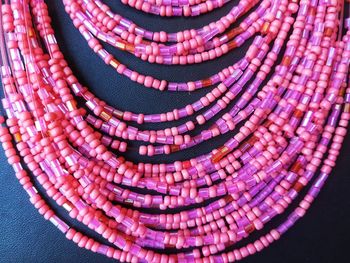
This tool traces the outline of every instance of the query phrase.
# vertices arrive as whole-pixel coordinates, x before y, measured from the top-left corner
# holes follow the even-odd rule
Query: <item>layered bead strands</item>
[[[34,206],[68,238],[79,246],[123,262],[234,262],[261,251],[277,240],[303,216],[319,193],[334,167],[347,131],[350,118],[350,30],[349,3],[338,0],[236,0],[229,12],[218,20],[200,28],[174,32],[152,32],[115,12],[100,0],[61,0],[72,22],[94,53],[119,74],[145,86],[166,92],[194,92],[207,88],[206,94],[193,103],[165,112],[150,114],[126,111],[108,104],[80,82],[67,62],[57,43],[46,3],[42,0],[7,0],[1,2],[0,34],[2,101],[4,116],[0,117],[0,140],[9,163]],[[251,42],[247,51],[238,61],[205,79],[178,83],[160,79],[131,70],[105,49],[103,44],[127,52],[142,60],[152,63],[184,66],[216,59],[243,45],[249,38]],[[228,4],[229,0],[122,0],[123,4],[159,16],[198,16]],[[230,136],[223,144],[206,153],[172,162],[159,162],[156,156],[172,154],[202,144],[207,144],[223,135]],[[69,216],[100,236],[99,241],[75,229],[72,223],[57,214],[43,196],[65,209]],[[129,160],[123,153],[133,151],[153,158],[151,163]],[[164,123],[165,129],[146,129],[144,123]],[[271,229],[269,222],[277,217],[285,219],[281,224]],[[255,232],[261,236],[249,243],[245,240]],[[209,123],[209,127],[198,132],[201,126]],[[136,141],[141,142],[141,146],[133,147]],[[296,209],[285,211],[293,205]],[[174,126],[173,121],[183,122]]]

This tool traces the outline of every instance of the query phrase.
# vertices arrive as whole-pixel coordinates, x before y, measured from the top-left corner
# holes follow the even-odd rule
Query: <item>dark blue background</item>
[[[319,196],[305,217],[301,220],[277,242],[257,255],[248,258],[245,262],[306,262],[333,263],[349,262],[346,258],[350,241],[350,230],[349,226],[350,206],[349,190],[350,182],[349,164],[350,160],[350,139],[348,135],[336,167]],[[27,195],[21,187],[5,159],[4,154],[0,151],[1,174],[0,197],[0,262],[41,262],[45,263],[56,262],[112,262],[108,258],[80,248],[72,242],[67,240],[50,222],[44,220],[30,203]],[[137,112],[154,113],[168,110],[185,105],[198,99],[206,91],[191,93],[163,93],[148,89],[120,76],[107,66],[90,50],[80,34],[76,31],[64,10],[61,1],[49,0],[48,3],[58,41],[70,65],[83,84],[87,85],[96,94],[113,105],[122,109]],[[131,55],[120,52],[112,48],[107,48],[121,61],[133,69],[163,79],[178,81],[184,81],[204,78],[231,64],[239,59],[246,50],[245,46],[219,59],[199,65],[180,67],[151,65],[136,59]],[[213,21],[226,13],[237,1],[228,4],[221,9],[194,19],[166,19],[144,14],[122,5],[119,0],[110,0],[105,2],[122,14],[148,29],[174,31],[181,29],[198,27]],[[225,137],[211,141],[192,150],[165,158],[157,158],[168,161],[178,158],[183,159],[196,155],[200,152],[206,152],[223,142]],[[59,215],[67,219],[66,213],[60,209],[56,209]],[[136,154],[128,154],[129,158],[141,160]],[[70,220],[70,223],[79,229],[80,225]]]

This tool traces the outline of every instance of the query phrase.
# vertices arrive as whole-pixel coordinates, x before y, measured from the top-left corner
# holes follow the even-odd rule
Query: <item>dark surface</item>
[[[300,221],[278,241],[262,252],[241,262],[301,262],[336,263],[349,262],[348,255],[348,247],[350,243],[350,229],[349,225],[350,205],[349,191],[350,181],[349,165],[350,159],[350,139],[348,135],[336,167],[319,196],[304,218]],[[9,167],[1,149],[0,154],[1,171],[0,198],[0,262],[35,262],[39,263],[60,262],[112,262],[108,258],[80,248],[72,242],[67,240],[51,223],[44,220],[30,203],[27,195],[15,178],[13,170]],[[63,8],[61,1],[48,1],[48,3],[59,43],[70,65],[83,84],[87,85],[96,94],[113,105],[122,109],[137,112],[155,113],[182,106],[199,98],[204,92],[174,94],[164,93],[147,89],[125,78],[120,76],[102,62],[88,47],[78,32],[73,27]],[[140,61],[131,56],[110,48],[118,59],[132,68],[144,73],[169,80],[182,81],[207,77],[235,61],[243,54],[247,48],[243,47],[238,50],[217,60],[199,65],[180,67],[172,67],[152,65]],[[119,0],[106,1],[115,10],[122,10],[122,14],[147,28],[154,30],[166,29],[170,31],[203,25],[227,12],[233,3],[228,4],[223,8],[208,15],[204,15],[197,19],[163,19],[140,13],[122,5]],[[181,159],[208,151],[223,142],[225,138],[221,138],[184,153],[172,156],[163,160]],[[57,213],[67,219],[67,214],[58,208]],[[76,222],[70,221],[76,227]],[[136,159],[132,153],[131,158]]]

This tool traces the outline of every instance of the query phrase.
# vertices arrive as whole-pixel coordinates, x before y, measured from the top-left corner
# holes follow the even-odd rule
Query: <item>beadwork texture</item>
[[[8,160],[35,207],[70,239],[80,246],[122,261],[175,262],[207,261],[232,262],[259,251],[277,239],[303,215],[315,198],[334,166],[348,126],[350,97],[348,83],[350,47],[349,32],[350,21],[342,18],[343,1],[262,1],[258,12],[246,19],[237,27],[238,37],[229,46],[214,38],[226,30],[225,23],[210,26],[197,33],[192,32],[163,37],[135,29],[132,23],[116,18],[122,25],[118,32],[127,42],[106,42],[136,55],[150,62],[150,56],[165,55],[164,60],[154,58],[155,62],[171,61],[176,63],[178,55],[183,57],[183,64],[196,62],[195,51],[201,53],[197,63],[220,56],[232,48],[239,48],[240,42],[254,38],[245,56],[238,62],[214,76],[200,81],[194,80],[187,83],[171,83],[140,74],[127,68],[110,55],[96,40],[107,40],[96,28],[101,27],[101,33],[113,29],[107,8],[96,1],[64,1],[67,12],[94,52],[119,73],[147,87],[173,91],[191,91],[213,85],[217,85],[199,100],[183,108],[160,114],[133,113],[114,108],[98,98],[78,81],[59,50],[44,1],[10,1],[2,6],[2,81],[4,89],[3,107],[6,112],[6,126],[1,127],[1,139]],[[154,156],[182,151],[228,133],[233,135],[222,146],[206,154],[172,163],[145,163],[126,160],[120,153],[134,149],[128,144],[138,140],[144,143],[136,150],[142,155]],[[27,168],[51,197],[73,217],[101,235],[109,245],[102,244],[75,230],[56,215],[44,202],[21,163],[25,163]],[[248,245],[240,247],[239,242],[285,211],[303,188],[310,185],[308,192],[297,207],[282,224]],[[169,122],[190,116],[203,109],[194,119],[162,130],[141,129],[144,122]],[[167,48],[163,45],[136,46],[129,34],[133,32],[155,42],[179,42]],[[186,133],[208,122],[216,115],[220,115],[209,128],[190,135]],[[235,14],[253,7],[242,1]],[[176,248],[180,252],[168,254],[162,252],[168,248]],[[196,51],[197,47],[212,40],[212,44]],[[76,96],[86,104],[86,109],[77,104]],[[160,209],[157,214],[147,212],[148,208]],[[233,24],[236,20],[233,15],[226,19]],[[174,208],[183,208],[181,212],[171,213]],[[142,189],[152,190],[145,194]],[[231,251],[224,250],[235,245]],[[341,33],[344,24],[345,34]]]

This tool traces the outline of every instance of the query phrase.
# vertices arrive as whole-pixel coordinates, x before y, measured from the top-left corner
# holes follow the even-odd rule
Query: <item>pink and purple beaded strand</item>
[[[152,14],[162,16],[172,17],[177,16],[192,16],[192,17],[207,13],[221,7],[225,4],[229,2],[229,0],[213,0],[199,1],[177,0],[173,1],[171,0],[159,1],[137,0],[123,0],[122,3],[129,6],[141,11]]]

